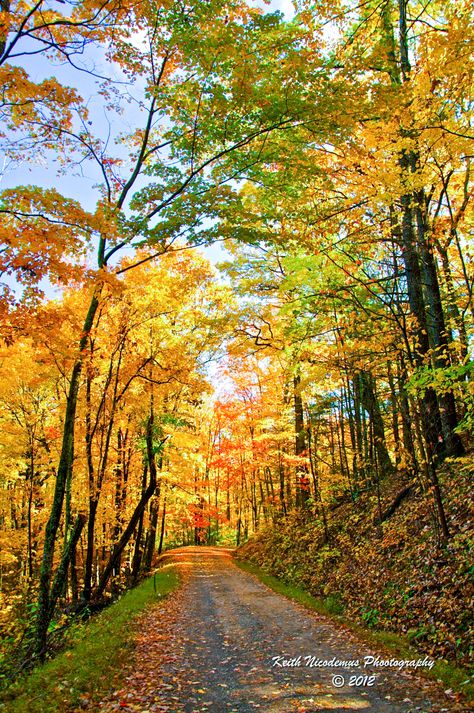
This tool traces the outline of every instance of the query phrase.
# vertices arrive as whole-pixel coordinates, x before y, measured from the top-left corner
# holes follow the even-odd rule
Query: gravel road
[[[230,550],[207,547],[187,547],[167,553],[164,563],[179,567],[184,585],[160,606],[152,607],[142,616],[134,653],[125,676],[125,685],[100,704],[100,711],[107,713],[118,710],[145,713],[251,713],[312,713],[316,711],[379,713],[438,713],[442,711],[456,711],[466,713],[470,710],[443,693],[442,689],[413,673],[395,668],[368,665],[369,657],[387,661],[392,656],[374,650],[348,630],[275,593],[233,564]]]

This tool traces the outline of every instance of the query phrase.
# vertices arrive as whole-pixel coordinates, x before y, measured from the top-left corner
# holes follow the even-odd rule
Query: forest
[[[474,573],[472,562],[474,388],[473,363],[472,142],[473,17],[469,0],[297,0],[293,3],[207,0],[0,0],[1,167],[0,394],[0,678],[8,679],[48,656],[71,619],[95,611],[141,580],[167,548],[198,544],[237,547],[244,557],[322,597],[368,627],[407,633],[419,650],[465,665],[472,664]]]

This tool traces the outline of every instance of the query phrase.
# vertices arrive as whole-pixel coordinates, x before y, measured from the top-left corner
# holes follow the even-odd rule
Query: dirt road
[[[390,657],[373,650],[346,630],[271,591],[252,576],[241,571],[232,563],[230,551],[219,548],[189,548],[177,550],[167,556],[167,562],[177,564],[183,576],[184,585],[162,605],[149,609],[141,619],[139,635],[123,688],[101,703],[99,710],[106,713],[118,710],[146,713],[249,713],[257,711],[268,713],[312,713],[316,711],[344,712],[353,711],[388,713],[433,713],[441,711],[469,711],[466,707],[455,703],[434,685],[410,672],[388,667],[366,665],[366,657],[379,657],[384,662]]]

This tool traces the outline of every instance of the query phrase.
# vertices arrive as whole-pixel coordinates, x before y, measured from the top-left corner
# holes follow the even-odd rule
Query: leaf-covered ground
[[[315,711],[359,711],[387,713],[437,713],[441,711],[468,711],[445,696],[436,686],[413,674],[390,668],[364,668],[363,657],[377,654],[349,631],[277,594],[234,566],[228,549],[202,547],[181,549],[169,555],[173,562],[178,562],[184,581],[182,588],[162,605],[150,608],[143,616],[133,655],[123,676],[121,686],[94,708],[94,712],[111,713],[116,711],[148,713],[248,713],[259,710],[269,713],[311,713]],[[308,666],[306,657],[328,661],[335,657],[345,662],[360,659],[361,664],[348,667]],[[372,685],[363,685],[364,676],[366,681],[375,676]],[[283,666],[283,660],[293,659],[293,665]],[[345,685],[337,687],[341,680],[333,677],[342,675]]]
[[[377,523],[378,503],[375,489],[363,494],[355,503],[349,502],[332,509],[328,508],[329,542],[325,537],[320,518],[292,516],[262,531],[239,550],[239,556],[261,566],[266,571],[289,582],[303,587],[311,594],[326,600],[333,609],[366,626],[405,635],[420,652],[467,667],[473,664],[474,618],[474,568],[472,559],[474,508],[474,484],[471,461],[465,467],[460,459],[455,465],[445,467],[440,474],[452,536],[446,546],[438,547],[434,534],[431,497],[414,484],[409,495],[380,527]],[[398,474],[384,482],[383,511],[407,482]]]

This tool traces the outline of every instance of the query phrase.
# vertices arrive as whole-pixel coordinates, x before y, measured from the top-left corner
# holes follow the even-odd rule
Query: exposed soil
[[[411,672],[365,665],[364,656],[378,656],[387,661],[387,654],[375,651],[346,629],[275,593],[233,564],[230,550],[208,547],[189,547],[167,553],[163,566],[173,564],[180,569],[184,585],[162,604],[151,608],[141,617],[134,653],[123,679],[123,688],[112,692],[97,708],[104,713],[115,711],[191,713],[247,713],[258,711],[273,713],[328,711],[339,712],[355,711],[389,713],[437,713],[441,711],[455,711],[467,713],[469,709],[455,702],[434,684]],[[334,658],[344,662],[359,660],[360,666],[315,666],[316,659],[329,661]]]

